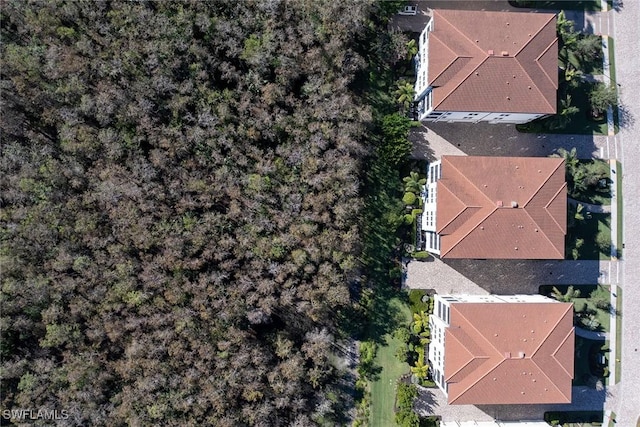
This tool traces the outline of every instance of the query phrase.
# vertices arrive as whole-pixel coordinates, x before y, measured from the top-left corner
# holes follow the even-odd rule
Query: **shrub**
[[[426,251],[417,251],[419,252],[414,252],[412,255],[414,259],[419,260],[424,260],[428,259],[431,255]]]
[[[397,388],[396,401],[396,405],[397,411],[395,419],[397,424],[401,426],[414,427],[418,427],[420,421],[418,415],[413,410],[413,403],[418,394],[416,386],[402,383],[399,383]]]
[[[415,201],[416,203],[416,198],[417,198],[415,194],[411,192],[406,192],[408,193],[405,193],[402,199],[402,200],[405,205],[414,205]]]
[[[407,362],[408,358],[408,350],[406,344],[405,344],[401,346],[396,350],[395,356],[400,362],[405,363]]]
[[[574,311],[577,313],[583,313],[587,307],[587,306],[586,302],[582,301],[577,301],[579,302],[574,302]]]
[[[393,334],[394,338],[395,338],[401,341],[405,344],[409,342],[411,338],[411,334],[407,327],[400,327],[395,330]]]
[[[409,301],[412,313],[419,313],[422,311],[428,311],[428,304],[422,300],[424,296],[425,298],[426,294],[423,290],[410,290],[409,293]]]

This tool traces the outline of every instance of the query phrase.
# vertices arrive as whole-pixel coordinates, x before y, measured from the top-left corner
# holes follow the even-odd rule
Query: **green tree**
[[[601,37],[593,34],[584,34],[577,39],[575,45],[575,54],[584,62],[590,62],[598,60],[601,60],[603,47]]]
[[[617,104],[617,92],[614,85],[607,85],[603,83],[596,83],[593,88],[589,93],[589,100],[591,108],[595,114],[600,115],[604,113],[609,107],[615,107]]]
[[[396,167],[403,163],[409,155],[412,147],[411,143],[408,139],[409,131],[411,127],[411,121],[406,117],[397,113],[383,116],[382,123],[382,143],[378,150],[380,156],[392,167]]]

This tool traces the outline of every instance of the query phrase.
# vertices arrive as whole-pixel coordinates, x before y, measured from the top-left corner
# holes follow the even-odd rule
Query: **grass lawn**
[[[372,383],[371,388],[372,403],[371,412],[371,426],[375,426],[386,427],[395,425],[395,417],[394,408],[396,389],[396,383],[399,377],[409,372],[409,367],[407,363],[401,362],[395,357],[396,350],[403,343],[399,340],[394,338],[388,333],[384,335],[384,342],[380,342],[374,363],[382,368],[378,378]],[[390,311],[396,313],[395,319],[398,324],[409,324],[412,318],[411,311],[403,298],[396,296],[388,300]]]
[[[610,248],[604,247],[601,250],[596,243],[596,236],[602,232],[605,236],[609,236],[609,246],[611,245],[610,236],[611,232],[610,227],[610,223],[611,217],[610,213],[596,213],[586,214],[584,221],[576,221],[576,225],[569,228],[566,238],[567,246],[566,254],[568,259],[572,259],[571,249],[577,239],[584,239],[584,244],[579,250],[579,255],[578,259],[589,260],[596,260],[600,259],[605,260],[610,259]]]
[[[617,300],[616,309],[618,314],[616,317],[616,354],[615,377],[615,383],[619,383],[621,376],[621,357],[622,325],[622,315],[621,311],[622,307],[622,289],[618,287],[616,289]]]
[[[602,10],[600,0],[534,0],[514,1],[512,0],[508,2],[515,7],[523,7],[541,9],[568,10],[575,10],[598,11]]]

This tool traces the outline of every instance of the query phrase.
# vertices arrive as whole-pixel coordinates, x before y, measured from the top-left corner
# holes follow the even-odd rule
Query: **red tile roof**
[[[440,258],[511,259],[563,259],[566,222],[567,197],[564,160],[556,158],[487,157],[480,156],[442,156],[442,176],[437,185],[437,203],[436,230],[441,237]]]
[[[574,361],[573,303],[451,303],[450,324],[445,333],[445,380],[448,385],[448,404],[517,404],[570,403]]]
[[[433,105],[435,111],[456,111],[555,114],[556,110],[556,93],[558,86],[558,42],[556,32],[556,19],[554,14],[444,10],[433,10],[434,30],[429,34],[428,75],[429,84],[433,86]]]

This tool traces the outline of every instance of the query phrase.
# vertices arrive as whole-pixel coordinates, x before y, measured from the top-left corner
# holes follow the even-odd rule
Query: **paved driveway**
[[[433,289],[442,294],[460,293],[465,294],[535,294],[539,292],[539,286],[547,284],[564,284],[585,285],[615,281],[610,272],[611,262],[607,261],[587,260],[576,261],[568,260],[549,261],[529,260],[448,260],[444,261],[436,259],[432,261],[411,261],[406,267],[404,286],[415,289]]]
[[[577,135],[539,134],[520,133],[516,130],[514,125],[503,125],[483,123],[447,123],[440,122],[425,124],[427,141],[431,132],[447,141],[453,146],[468,155],[545,157],[551,154],[559,147],[569,149],[576,147],[579,158],[607,157],[607,136]]]
[[[447,405],[445,395],[437,388],[419,388],[419,398],[414,409],[421,415],[437,414],[441,416],[443,421],[490,421],[494,420],[507,421],[534,420],[542,420],[546,411],[570,411],[593,410],[593,408],[602,408],[608,393],[606,389],[598,390],[587,387],[572,387],[572,404],[529,405]]]

